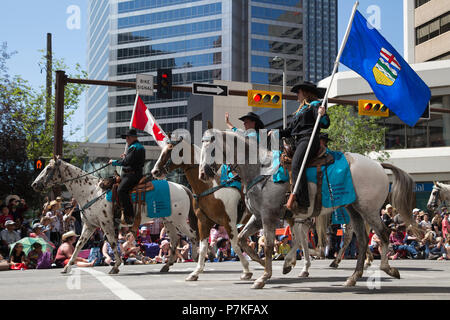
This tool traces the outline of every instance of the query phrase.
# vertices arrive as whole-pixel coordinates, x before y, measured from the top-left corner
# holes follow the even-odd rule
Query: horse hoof
[[[243,273],[240,278],[242,280],[250,280],[252,278],[253,274],[254,273],[249,272],[247,273]]]
[[[161,268],[160,272],[163,273],[165,273],[169,271],[169,266],[165,265]]]
[[[282,272],[283,274],[287,274],[292,270],[292,266],[285,266],[287,267],[283,267],[283,271]]]
[[[391,268],[389,274],[391,276],[397,279],[400,279],[400,274],[397,268]]]
[[[336,269],[337,269],[339,265],[334,261],[330,264],[329,268],[330,267]]]
[[[301,278],[305,278],[309,277],[309,273],[310,272],[304,271],[298,276]]]
[[[109,274],[118,274],[119,273],[119,269],[114,267],[110,270]]]
[[[356,284],[356,280],[355,280],[352,278],[348,279],[347,280],[344,284],[344,287],[354,287]]]
[[[263,281],[257,281],[259,280],[255,281],[251,288],[254,289],[261,289],[265,286],[265,282]]]
[[[197,281],[198,279],[198,275],[192,275],[188,276],[185,280],[186,281]]]

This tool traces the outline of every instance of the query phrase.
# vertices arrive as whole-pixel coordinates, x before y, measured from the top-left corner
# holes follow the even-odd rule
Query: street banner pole
[[[333,71],[321,106],[325,107],[327,103],[329,91],[332,84],[333,79],[339,65],[339,62],[349,36],[356,11],[360,1],[356,1],[352,10],[352,13],[339,51],[335,61]],[[320,112],[315,123],[311,137],[309,141],[305,155],[293,190],[288,200],[286,207],[291,210],[295,200],[295,195],[298,189],[301,177],[306,165],[307,159],[312,145],[313,139],[317,130],[321,117]]]

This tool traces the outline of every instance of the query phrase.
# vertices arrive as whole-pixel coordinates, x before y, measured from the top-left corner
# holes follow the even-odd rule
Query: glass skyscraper
[[[188,0],[89,0],[89,52],[88,72],[90,78],[134,82],[138,72],[156,75],[157,68],[172,68],[174,86],[196,82],[211,82],[216,79],[267,84],[282,84],[283,62],[272,62],[275,55],[285,59],[287,67],[287,85],[293,85],[303,80],[316,81],[330,75],[337,50],[337,0],[276,0]],[[132,112],[136,91],[124,88],[92,86],[87,94],[86,133],[90,142],[123,143],[120,137],[128,128]],[[160,100],[155,96],[142,98],[166,133],[187,126],[187,103],[188,93],[174,91],[171,100]],[[153,144],[152,137],[139,138],[146,144]]]

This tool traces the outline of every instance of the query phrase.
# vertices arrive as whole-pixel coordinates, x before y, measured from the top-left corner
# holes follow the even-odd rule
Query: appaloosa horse
[[[199,178],[206,181],[213,178],[209,165],[214,161],[219,163],[225,159],[231,158],[234,168],[239,174],[246,189],[245,194],[247,207],[253,215],[251,219],[240,233],[238,238],[243,239],[263,226],[265,239],[265,270],[263,275],[254,282],[253,288],[263,288],[266,282],[272,275],[272,256],[275,234],[275,227],[281,216],[286,199],[285,193],[289,190],[289,186],[275,183],[262,172],[266,171],[266,160],[271,158],[271,153],[263,145],[255,146],[256,140],[228,131],[207,130],[203,136]],[[359,248],[365,248],[368,244],[368,239],[364,226],[364,220],[375,230],[382,243],[382,251],[380,269],[392,277],[399,278],[400,274],[397,269],[389,266],[387,256],[389,240],[389,230],[381,221],[379,211],[388,195],[389,189],[389,178],[383,169],[391,169],[394,175],[394,183],[392,187],[392,200],[405,222],[415,226],[411,213],[413,196],[413,180],[407,173],[390,164],[381,164],[362,155],[351,153],[344,153],[349,165],[357,200],[346,207],[352,220],[357,237]],[[298,224],[303,223],[312,213],[317,186],[313,183],[308,183],[309,194],[311,206],[306,215],[294,212],[293,243],[292,249],[285,260],[284,269],[289,270],[295,263],[295,251],[299,246],[297,238],[306,236],[298,230]],[[362,277],[364,269],[365,250],[359,254],[355,271],[346,281],[345,286],[355,286],[357,279]],[[249,161],[249,150],[260,150],[259,157],[256,164]],[[328,214],[333,208],[322,208],[319,214]],[[238,151],[243,151],[237,146],[244,146],[244,157]],[[238,159],[243,159],[245,163],[238,163]]]
[[[112,202],[106,201],[106,192],[101,188],[102,180],[60,159],[54,158],[48,164],[31,185],[37,191],[42,191],[53,186],[64,184],[70,193],[82,207],[82,212],[81,216],[83,224],[82,232],[73,254],[69,262],[64,268],[62,272],[66,273],[70,272],[70,268],[75,262],[79,252],[92,235],[96,228],[101,228],[110,244],[116,258],[115,264],[109,273],[114,274],[119,273],[119,267],[122,262],[117,247],[117,238],[114,223],[114,216],[112,208]],[[193,240],[194,245],[197,239],[197,230],[196,221],[193,209],[193,200],[191,192],[184,186],[168,181],[169,185],[171,204],[171,210],[172,214],[169,217],[163,218],[163,222],[167,229],[167,233],[170,237],[171,253],[168,262],[162,267],[161,272],[167,272],[172,264],[176,261],[176,256],[175,252],[178,238],[178,233],[182,234]],[[149,222],[145,205],[142,211],[141,223]]]
[[[189,143],[183,139],[171,140],[163,149],[152,171],[152,175],[156,178],[160,179],[164,179],[167,173],[178,168],[183,169],[186,177],[194,193],[195,203],[195,213],[198,220],[199,238],[200,242],[199,257],[197,267],[186,279],[188,281],[194,281],[198,279],[199,274],[203,272],[205,264],[205,258],[208,248],[208,240],[210,231],[214,224],[222,225],[226,230],[233,248],[238,256],[243,267],[242,280],[250,280],[253,274],[249,271],[249,263],[242,253],[241,249],[238,244],[238,238],[237,223],[246,223],[244,212],[245,207],[243,201],[243,196],[239,190],[233,187],[222,187],[217,185],[216,180],[212,183],[203,181],[198,178],[200,153],[200,148],[194,144]],[[244,249],[254,259],[262,264],[262,262],[253,250],[245,242]],[[181,154],[189,156],[180,158],[177,165],[173,160],[171,156],[175,156]]]

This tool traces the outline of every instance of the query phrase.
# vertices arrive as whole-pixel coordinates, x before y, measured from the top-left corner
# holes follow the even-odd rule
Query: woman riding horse
[[[322,117],[320,123],[320,127],[325,129],[329,127],[330,121],[325,108],[318,99],[324,96],[324,89],[318,88],[315,84],[308,82],[304,83],[294,86],[291,91],[297,94],[300,105],[296,112],[293,115],[293,120],[287,128],[280,131],[280,137],[294,137],[296,142],[295,151],[292,161],[292,180],[295,184],[306,152],[309,141],[313,139],[310,151],[308,156],[308,160],[312,159],[318,152],[320,147],[319,137],[320,130],[317,130],[315,136],[312,138],[313,129],[319,113]],[[295,195],[298,206],[296,209],[295,200],[292,207],[288,207],[288,209],[306,213],[310,205],[309,200],[308,189],[306,175],[306,170],[304,170],[301,177],[299,186]]]

